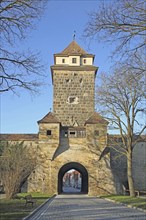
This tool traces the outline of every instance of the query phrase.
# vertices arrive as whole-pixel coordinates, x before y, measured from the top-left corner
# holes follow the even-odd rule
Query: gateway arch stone
[[[61,167],[60,171],[59,169],[58,178],[58,194],[62,193],[63,191],[63,177],[66,172],[72,169],[73,169],[77,170],[80,174],[82,178],[81,187],[81,193],[83,193],[87,194],[88,192],[88,173],[85,167],[79,163],[74,162],[70,162]]]

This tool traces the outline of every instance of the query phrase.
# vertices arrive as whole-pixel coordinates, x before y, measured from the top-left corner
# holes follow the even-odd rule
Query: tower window
[[[72,63],[77,63],[77,59],[76,58],[72,58]]]
[[[68,131],[65,131],[64,133],[64,137],[68,137]]]
[[[95,130],[94,133],[95,136],[99,136],[99,131],[97,130]]]
[[[76,98],[77,97],[70,97],[69,100],[70,103],[74,103]]]
[[[77,76],[77,73],[74,72],[73,75],[76,76]]]
[[[71,138],[69,137],[74,138],[85,138],[86,136],[86,131],[84,130],[69,130],[68,133],[68,137]]]
[[[85,60],[84,58],[83,63],[86,64],[86,59]]]
[[[72,104],[78,104],[79,102],[78,97],[73,96],[69,96],[68,99],[67,103]]]
[[[71,81],[71,79],[66,79],[66,83],[70,83]]]
[[[76,137],[77,135],[78,134],[74,131],[70,131],[69,133],[69,137]]]
[[[83,79],[81,77],[80,82],[81,87],[83,83]]]
[[[62,63],[65,63],[65,59],[62,59]]]
[[[52,132],[51,130],[47,130],[46,134],[47,132],[47,136],[51,136]]]

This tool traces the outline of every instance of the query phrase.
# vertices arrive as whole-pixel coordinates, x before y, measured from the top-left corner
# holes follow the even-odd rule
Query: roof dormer
[[[83,49],[74,41],[73,41],[60,53],[54,54],[54,61],[55,65],[70,66],[89,66],[93,65],[94,57],[94,55],[93,54],[89,54]]]

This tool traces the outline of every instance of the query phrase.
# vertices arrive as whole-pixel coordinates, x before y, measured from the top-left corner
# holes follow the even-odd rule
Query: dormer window
[[[63,57],[62,62],[63,63],[65,63],[65,59]]]
[[[72,58],[72,63],[77,63],[77,59],[76,58]]]

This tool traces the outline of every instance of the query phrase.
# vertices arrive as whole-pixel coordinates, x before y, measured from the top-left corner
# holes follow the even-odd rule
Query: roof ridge
[[[60,54],[73,54],[77,53],[78,54],[87,54],[87,53],[83,48],[82,49],[74,39]]]
[[[24,133],[18,134],[14,133],[16,134],[11,133],[7,134],[2,133],[1,135],[0,133],[0,140],[34,140],[38,139],[38,133],[34,133],[28,134]]]
[[[85,122],[85,124],[94,124],[99,123],[108,124],[109,122],[105,119],[104,118],[104,117],[97,112],[93,112],[93,113]]]
[[[54,113],[50,112],[46,114],[42,119],[37,122],[39,123],[60,123],[59,119],[58,119]]]

